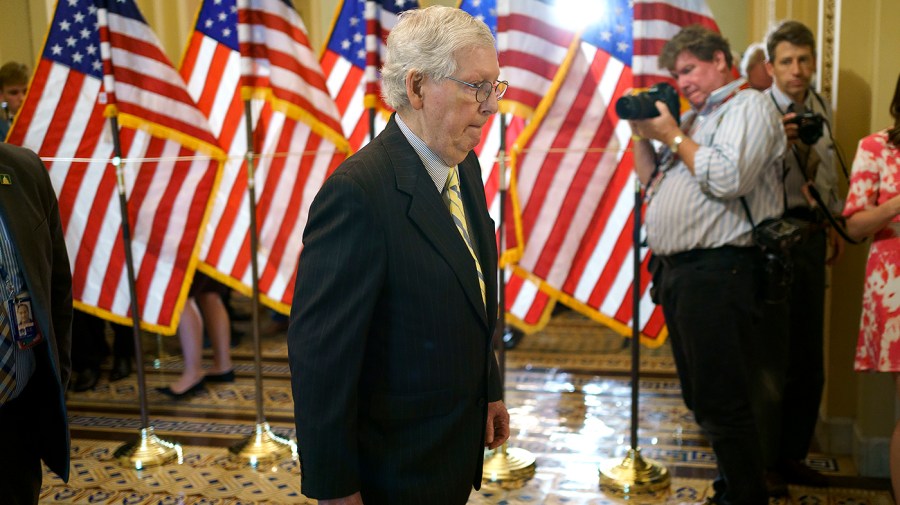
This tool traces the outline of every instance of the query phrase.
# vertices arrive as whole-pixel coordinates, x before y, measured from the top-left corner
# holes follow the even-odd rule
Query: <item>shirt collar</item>
[[[439,193],[442,193],[446,185],[451,167],[447,166],[438,155],[433,152],[403,121],[399,114],[395,114],[396,121],[402,132],[414,149],[422,162]]]
[[[773,83],[773,85],[769,88],[771,93],[774,98],[779,110],[782,114],[786,114],[790,105],[794,103],[792,99]],[[803,102],[804,107],[808,110],[812,110],[813,109],[811,105],[812,94],[807,90],[806,97]]]
[[[697,112],[702,115],[710,113],[734,94],[746,83],[746,79],[742,78],[738,78],[713,91],[710,95],[706,102]]]

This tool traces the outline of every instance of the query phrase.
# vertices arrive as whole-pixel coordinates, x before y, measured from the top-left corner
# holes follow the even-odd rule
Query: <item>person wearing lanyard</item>
[[[64,394],[71,370],[70,349],[71,345],[72,295],[70,267],[56,197],[47,171],[36,154],[23,148],[0,143],[0,306],[0,431],[3,435],[3,450],[0,456],[0,488],[4,505],[37,504],[42,480],[41,460],[64,481],[68,479],[70,441],[64,399]]]
[[[745,201],[754,223],[782,214],[781,159],[786,143],[777,112],[769,99],[733,77],[731,51],[724,37],[701,26],[685,27],[665,45],[659,57],[660,68],[667,68],[692,108],[684,115],[681,128],[663,102],[655,102],[660,114],[654,118],[629,121],[635,136],[635,169],[643,185],[654,188],[648,202],[646,222],[649,244],[660,265],[655,271],[654,284],[664,312],[685,403],[691,409],[715,453],[720,476],[715,480],[713,502],[724,504],[767,504],[761,443],[750,391],[759,309],[757,277],[762,268],[762,255],[753,242],[753,227],[741,201]],[[662,142],[659,166],[650,139]]]
[[[767,36],[768,58],[766,68],[775,81],[766,93],[781,115],[789,146],[783,160],[784,197],[787,216],[805,223],[808,233],[804,240],[791,249],[793,276],[787,303],[786,320],[772,323],[788,325],[787,338],[771,340],[772,368],[778,371],[780,385],[779,402],[767,417],[773,434],[766,442],[770,469],[769,480],[778,482],[782,495],[787,491],[785,481],[801,485],[827,486],[827,478],[804,464],[815,431],[825,379],[824,364],[824,314],[826,279],[826,265],[832,264],[840,256],[844,242],[827,224],[825,213],[839,213],[841,205],[837,193],[837,179],[831,135],[821,130],[818,139],[799,135],[799,121],[804,113],[817,115],[826,121],[824,127],[830,130],[831,108],[810,86],[816,68],[815,39],[810,29],[798,21],[784,21]],[[821,195],[821,204],[812,197],[812,187]],[[830,243],[832,255],[827,255]]]

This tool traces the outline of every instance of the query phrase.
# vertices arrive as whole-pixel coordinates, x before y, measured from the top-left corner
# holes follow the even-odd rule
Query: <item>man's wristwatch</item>
[[[670,151],[674,154],[678,153],[679,146],[683,143],[684,139],[683,135],[677,135],[672,141],[669,145]]]

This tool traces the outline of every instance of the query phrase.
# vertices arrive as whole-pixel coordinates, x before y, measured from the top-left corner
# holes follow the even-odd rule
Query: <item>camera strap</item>
[[[810,183],[807,187],[811,196],[816,202],[819,208],[836,232],[848,243],[856,245],[862,242],[852,239],[845,230],[843,225],[828,211],[828,207],[815,185]],[[827,119],[826,114],[823,114],[824,122],[828,130],[831,142],[845,176],[848,176],[846,167],[832,135],[831,127]],[[809,175],[805,169],[801,157],[797,151],[796,146],[792,146],[791,150],[804,176],[808,182],[813,182]],[[827,113],[827,108],[823,99],[811,87],[809,90],[822,107],[823,112]],[[775,99],[774,94],[769,93],[770,98],[778,111],[783,115],[785,114]],[[743,197],[741,197],[744,208],[753,227],[753,221],[750,216],[749,209]],[[787,174],[787,168],[783,159],[783,181]],[[787,209],[787,192],[784,188],[785,209]]]
[[[754,233],[756,233],[756,225],[754,221],[748,204],[745,197],[741,195],[740,200],[749,222]]]

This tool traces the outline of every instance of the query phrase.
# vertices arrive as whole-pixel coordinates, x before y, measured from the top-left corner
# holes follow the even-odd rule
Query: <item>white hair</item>
[[[743,55],[740,62],[740,72],[743,77],[747,77],[749,70],[758,63],[762,63],[767,60],[766,47],[763,43],[757,42],[748,46]]]
[[[457,69],[457,56],[465,49],[484,46],[494,48],[494,39],[489,28],[483,23],[460,9],[437,5],[421,9],[411,9],[400,14],[398,22],[388,37],[384,64],[382,68],[382,95],[386,103],[398,111],[410,106],[405,81],[408,74],[414,72],[438,80],[451,76]]]

